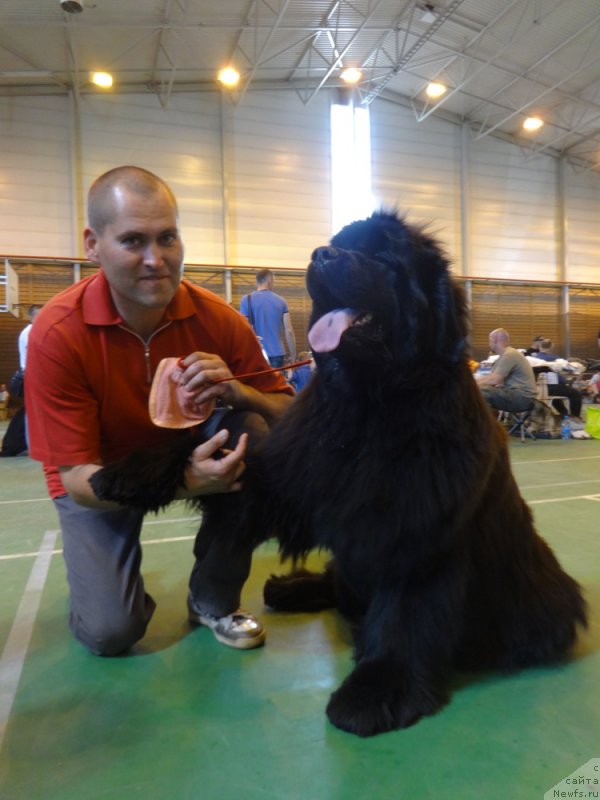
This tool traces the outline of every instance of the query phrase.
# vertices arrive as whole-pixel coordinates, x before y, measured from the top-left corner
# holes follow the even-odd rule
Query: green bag
[[[593,439],[600,439],[600,408],[589,406],[588,405],[586,413],[586,421],[585,430]]]

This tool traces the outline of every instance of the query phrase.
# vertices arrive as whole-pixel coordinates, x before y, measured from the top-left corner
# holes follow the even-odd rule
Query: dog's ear
[[[395,258],[399,296],[409,298],[403,305],[404,323],[400,335],[405,338],[405,349],[415,357],[434,357],[439,361],[457,363],[464,355],[468,329],[467,312],[464,294],[449,273],[450,262],[443,249],[435,239],[422,227],[405,224],[403,220],[399,220],[400,225],[389,240],[390,246],[389,258]]]
[[[469,331],[468,312],[465,292],[446,271],[444,276],[439,283],[435,305],[436,323],[436,352],[446,360],[452,363],[457,363],[465,356],[467,338]]]

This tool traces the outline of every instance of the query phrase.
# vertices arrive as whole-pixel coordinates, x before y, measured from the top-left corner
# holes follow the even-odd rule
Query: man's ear
[[[85,228],[83,233],[84,247],[87,258],[98,263],[98,257],[97,248],[98,238],[95,232],[90,228]]]

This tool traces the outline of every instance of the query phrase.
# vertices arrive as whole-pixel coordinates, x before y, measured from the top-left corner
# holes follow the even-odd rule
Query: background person
[[[315,369],[315,364],[311,351],[303,351],[298,354],[298,361],[304,361],[310,359],[310,363],[297,367],[290,371],[292,373],[287,376],[289,382],[297,393],[308,384]]]
[[[522,412],[530,409],[536,396],[536,382],[532,367],[522,353],[511,347],[509,334],[504,328],[497,328],[489,334],[489,346],[491,351],[499,356],[495,361],[490,373],[476,377],[485,401],[494,409],[512,412]]]
[[[203,425],[208,441],[194,449],[178,497],[185,498],[239,491],[246,449],[265,436],[270,423],[288,406],[293,392],[278,373],[216,384],[212,381],[265,368],[257,339],[237,312],[211,292],[182,279],[184,253],[176,201],[171,189],[158,177],[143,169],[129,166],[112,169],[94,181],[88,196],[88,226],[83,233],[86,256],[101,267],[98,273],[64,290],[46,304],[30,333],[26,398],[30,410],[31,456],[43,462],[48,486],[60,519],[70,593],[70,626],[76,638],[96,655],[120,654],[143,636],[155,607],[140,575],[141,551],[139,539],[144,515],[137,510],[98,500],[88,480],[102,465],[122,458],[132,451],[169,441],[180,432],[154,426],[147,411],[151,382],[160,361],[168,356],[184,359],[176,377],[180,385],[197,393],[197,401],[217,400],[223,404]],[[232,550],[209,522],[194,544],[195,563],[189,583],[188,612],[191,621],[209,626],[219,641],[236,648],[254,648],[264,642],[264,629],[252,615],[239,609],[240,595],[251,565],[251,548],[245,545]],[[223,458],[213,457],[225,447]]]
[[[274,276],[271,270],[263,269],[256,273],[257,290],[241,298],[240,311],[248,320],[256,334],[260,339],[272,367],[283,367],[285,362],[285,348],[283,342],[283,334],[287,342],[290,362],[296,361],[296,341],[287,304],[283,297],[273,292]]]
[[[8,417],[8,408],[10,396],[7,388],[6,384],[0,384],[0,420],[5,421]]]
[[[42,307],[41,305],[33,304],[28,308],[28,315],[29,323],[20,333],[18,339],[19,359],[20,367],[25,371],[26,366],[28,342],[33,323]]]
[[[540,350],[540,346],[543,341],[545,337],[540,335],[533,338],[531,346],[524,351],[524,356],[532,356],[536,357]]]
[[[570,416],[576,420],[581,422],[582,395],[578,390],[569,385],[564,376],[551,370],[548,370],[550,374],[556,376],[555,382],[547,381],[547,390],[549,396],[560,397],[567,397],[569,401],[570,411]],[[558,356],[552,354],[553,344],[551,340],[546,338],[540,344],[540,350],[534,357],[550,363],[558,360]],[[569,415],[567,408],[562,401],[556,401],[554,405],[559,414],[564,417]],[[538,372],[539,368],[533,371]]]
[[[18,339],[19,361],[20,367],[24,374],[26,369],[27,355],[29,336],[34,322],[40,311],[43,306],[36,304],[32,304],[28,310],[28,315],[29,323],[20,333]],[[25,407],[22,423],[24,427],[25,445],[27,450],[29,442],[27,410]]]

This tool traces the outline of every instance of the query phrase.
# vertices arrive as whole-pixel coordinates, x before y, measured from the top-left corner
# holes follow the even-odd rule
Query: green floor
[[[113,659],[93,658],[69,636],[65,620],[68,593],[60,554],[51,555],[47,575],[35,576],[45,532],[57,529],[53,508],[45,498],[40,468],[26,457],[0,460],[0,651],[0,793],[2,800],[180,799],[227,800],[379,800],[437,798],[452,800],[535,800],[589,759],[600,756],[600,666],[597,610],[600,605],[600,441],[516,441],[510,444],[515,472],[525,497],[532,503],[538,527],[557,552],[564,566],[584,585],[592,612],[592,625],[579,644],[574,661],[564,666],[469,681],[458,680],[450,706],[408,730],[362,740],[333,728],[323,715],[328,696],[350,668],[351,656],[345,628],[333,612],[310,616],[275,615],[262,610],[261,589],[265,577],[279,567],[273,546],[258,551],[243,602],[267,623],[269,638],[265,649],[242,653],[218,645],[207,629],[190,630],[183,613],[194,523],[182,504],[144,526],[144,574],[159,607],[146,637],[132,656]],[[25,654],[22,672],[14,650]]]

